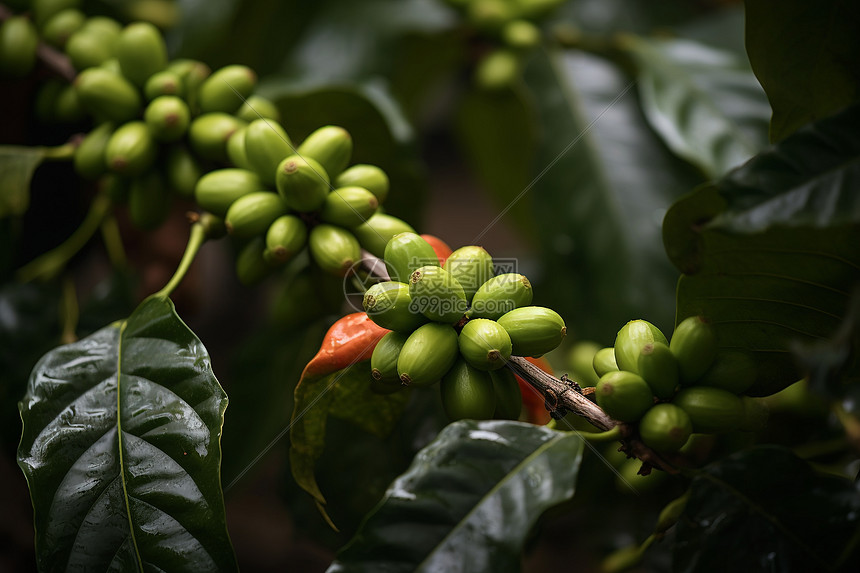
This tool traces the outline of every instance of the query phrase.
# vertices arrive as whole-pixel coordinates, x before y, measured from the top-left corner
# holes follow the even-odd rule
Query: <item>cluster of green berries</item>
[[[544,18],[565,0],[446,0],[446,2],[460,12],[467,23],[484,39],[489,40],[491,48],[478,62],[475,72],[475,80],[478,86],[489,90],[500,89],[510,85],[520,76],[525,56],[541,43],[541,31],[536,23]]]
[[[716,433],[737,430],[750,430],[762,425],[764,413],[760,402],[740,394],[750,388],[756,377],[755,364],[747,353],[732,351],[718,353],[718,345],[713,327],[700,316],[691,316],[679,323],[670,342],[656,326],[644,320],[629,321],[618,333],[613,347],[599,349],[590,343],[581,344],[574,348],[571,358],[573,370],[585,385],[595,385],[594,393],[597,404],[611,417],[622,422],[639,424],[639,434],[646,445],[660,452],[674,452],[681,449],[693,433]]]
[[[361,260],[361,247],[380,257],[390,237],[414,229],[398,218],[378,212],[389,191],[389,178],[381,168],[367,164],[350,165],[353,139],[343,127],[323,126],[295,147],[280,121],[280,113],[274,103],[256,94],[257,75],[247,66],[232,65],[213,71],[200,61],[184,59],[169,61],[164,40],[157,27],[141,21],[124,27],[108,17],[84,17],[77,0],[36,0],[32,6],[33,21],[27,16],[16,16],[2,24],[0,62],[23,60],[4,47],[22,44],[18,36],[26,35],[27,65],[0,67],[21,73],[31,71],[39,38],[65,52],[78,73],[73,85],[46,84],[38,98],[37,107],[62,112],[39,114],[50,120],[79,120],[90,116],[96,125],[81,141],[73,158],[76,171],[84,178],[97,180],[117,203],[128,203],[130,220],[141,229],[155,229],[165,221],[175,197],[194,199],[201,208],[224,220],[226,231],[238,242],[237,273],[243,284],[254,284],[308,246],[312,260],[326,273],[342,277]]]
[[[551,309],[530,305],[533,297],[531,285],[525,276],[515,273],[495,275],[493,258],[480,246],[468,246],[455,250],[441,265],[432,247],[421,236],[409,232],[396,235],[386,244],[383,256],[391,280],[375,284],[366,291],[363,301],[364,310],[376,324],[392,331],[384,336],[374,350],[371,360],[372,374],[377,390],[394,392],[406,386],[428,386],[439,382],[445,411],[452,420],[462,419],[517,418],[521,408],[521,396],[513,373],[504,366],[512,356],[539,356],[557,347],[567,333],[563,319]]]
[[[233,167],[214,170],[199,178],[194,191],[195,201],[205,210],[223,218],[229,234],[242,242],[236,268],[240,280],[247,285],[257,282],[288,261],[307,246],[313,261],[327,274],[343,277],[360,261],[362,246],[375,244],[383,233],[393,234],[412,229],[400,220],[377,212],[389,192],[389,178],[380,167],[366,164],[348,165],[352,155],[352,138],[345,129],[335,126],[325,126],[313,132],[296,147],[283,127],[273,118],[261,118],[237,127],[224,144],[224,152]]]

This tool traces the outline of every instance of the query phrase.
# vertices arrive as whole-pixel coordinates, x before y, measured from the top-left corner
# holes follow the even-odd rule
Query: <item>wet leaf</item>
[[[858,564],[856,541],[860,525],[860,486],[845,479],[815,472],[811,466],[786,449],[774,446],[761,446],[735,454],[708,466],[693,479],[689,500],[677,525],[673,570],[682,573],[722,572],[732,570],[787,572],[855,570]]]
[[[575,433],[565,433],[518,422],[466,420],[449,425],[433,442],[418,453],[410,468],[390,485],[382,501],[368,517],[355,537],[339,554],[329,573],[372,571],[439,571],[476,573],[519,571],[522,546],[531,527],[545,510],[573,497],[583,448],[582,439]]]
[[[117,322],[78,342],[52,350],[36,365],[20,408],[24,428],[18,455],[19,464],[28,479],[35,516],[37,560],[40,570],[237,570],[227,530],[220,484],[220,435],[227,399],[212,372],[207,351],[177,315],[169,298],[152,298],[143,302],[127,320]]]
[[[625,36],[621,45],[632,54],[638,70],[637,87],[642,98],[643,109],[650,124],[674,152],[697,166],[710,178],[715,178],[746,161],[766,145],[771,111],[766,96],[745,61],[730,53],[688,40],[676,39],[652,39],[634,36]]]

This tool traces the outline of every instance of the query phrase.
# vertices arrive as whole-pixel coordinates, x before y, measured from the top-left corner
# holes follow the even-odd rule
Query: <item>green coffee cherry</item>
[[[481,286],[494,277],[493,259],[486,250],[478,246],[466,246],[453,251],[446,260],[444,267],[462,286],[468,303],[472,303],[473,297]]]
[[[105,159],[107,166],[111,171],[127,177],[136,177],[145,172],[155,161],[157,150],[156,144],[146,124],[141,121],[133,121],[125,124],[116,129],[109,139],[105,151]]]
[[[234,113],[240,108],[242,104],[252,93],[257,83],[257,77],[255,72],[247,66],[239,65],[230,65],[216,71],[203,81],[199,88],[199,104],[202,112],[217,112]]]
[[[264,183],[271,186],[276,184],[276,175],[280,163],[286,158],[294,154],[292,142],[286,132],[277,122],[267,119],[257,119],[249,123],[245,131],[245,156],[248,162]]]
[[[476,369],[463,360],[458,360],[442,378],[440,386],[441,397],[444,410],[449,420],[454,421],[464,419],[487,420],[493,417],[496,407],[496,400],[493,382],[488,372]]]
[[[323,221],[349,228],[353,228],[362,224],[374,214],[378,207],[378,202],[375,196],[364,188],[358,187],[342,187],[331,191],[327,196],[319,214]]]
[[[403,346],[398,357],[397,369],[402,383],[406,385],[423,386],[432,385],[441,379],[454,363],[458,356],[458,343],[456,331],[449,325],[431,322],[420,327],[410,334]]]
[[[615,357],[615,352],[613,347],[606,347],[598,351],[594,356],[592,365],[596,374],[600,377],[611,372],[619,370]]]
[[[424,239],[414,232],[404,232],[391,237],[385,247],[383,256],[390,278],[396,281],[407,282],[415,270],[427,265],[440,266],[434,249]]]
[[[184,98],[188,104],[193,113],[199,112],[199,90],[202,83],[211,75],[211,69],[204,63],[196,60],[186,59],[178,59],[169,63],[166,71],[177,74],[182,80]]]
[[[335,178],[348,166],[352,153],[352,140],[350,135],[345,129],[335,126],[326,126],[316,130],[307,137],[298,148],[296,153],[302,157],[316,160],[326,171],[330,178]]]
[[[566,326],[560,315],[549,308],[534,306],[526,306],[510,311],[498,319],[498,323],[503,326],[510,336],[513,346],[513,355],[538,357],[556,348],[562,341],[566,334]]]
[[[122,76],[121,68],[120,68],[118,59],[114,58],[109,58],[100,64],[99,67],[117,75]]]
[[[52,17],[65,10],[80,7],[81,0],[31,0],[30,5],[35,23],[42,29]]]
[[[311,230],[308,243],[311,256],[320,268],[327,273],[339,277],[345,276],[349,271],[360,259],[360,247],[358,242],[350,232],[339,227],[322,223]]]
[[[101,68],[94,67],[85,70],[78,75],[74,83],[75,89],[83,107],[95,116],[119,123],[125,122],[137,117],[141,106],[141,100],[137,90],[134,86],[121,76]]]
[[[228,140],[226,149],[229,162],[236,167],[253,171],[254,170],[247,158],[245,147],[245,133],[248,126],[244,126],[233,133]]]
[[[492,33],[496,32],[508,21],[517,15],[515,5],[505,0],[474,0],[467,5],[468,18],[471,24],[481,31]]]
[[[673,398],[672,403],[681,408],[689,415],[693,425],[693,431],[699,433],[715,433],[736,430],[744,420],[744,406],[740,398],[724,390],[706,387],[691,387],[682,390]]]
[[[262,237],[255,237],[242,248],[236,258],[236,274],[242,284],[246,286],[251,286],[258,283],[268,276],[272,271],[272,267],[266,262],[264,257],[265,243]]]
[[[166,70],[152,74],[146,82],[144,89],[144,93],[147,100],[151,101],[160,96],[167,95],[182,97],[184,96],[184,84],[182,79],[176,72]]]
[[[228,168],[213,171],[202,176],[197,183],[195,190],[195,200],[201,208],[221,217],[225,216],[230,206],[235,201],[239,198],[262,188],[262,183],[254,172],[236,168]]]
[[[202,170],[196,159],[186,147],[182,146],[176,146],[169,150],[166,159],[166,176],[168,184],[177,194],[183,197],[193,197],[197,183],[203,174]]]
[[[85,111],[82,102],[74,85],[65,85],[59,91],[56,99],[54,103],[54,118],[57,122],[64,123],[71,123],[80,121],[85,118]]]
[[[497,419],[514,420],[519,419],[523,401],[520,387],[513,372],[507,368],[503,368],[489,372],[493,382],[494,392],[496,399],[496,406],[493,418]]]
[[[409,291],[415,308],[425,316],[433,321],[451,324],[458,322],[463,316],[467,308],[463,289],[451,275],[439,266],[429,265],[416,269],[409,278]]]
[[[594,393],[597,404],[612,418],[624,422],[632,423],[640,419],[653,405],[653,395],[647,383],[639,375],[625,371],[615,371],[602,376],[599,380]]]
[[[190,112],[186,103],[177,96],[160,96],[152,101],[145,110],[144,119],[154,138],[159,141],[166,142],[175,141],[181,138],[187,130],[190,122]]]
[[[462,327],[459,338],[459,347],[461,356],[473,367],[482,370],[496,370],[503,367],[511,357],[512,345],[511,339],[506,330],[497,322],[485,319],[472,319]]]
[[[397,369],[397,363],[400,352],[408,337],[408,334],[396,332],[389,332],[380,339],[373,351],[371,358],[371,374],[374,380],[389,385],[402,386]]]
[[[384,257],[384,251],[387,244],[394,236],[404,232],[415,233],[415,229],[400,219],[389,215],[377,212],[364,223],[352,229],[352,231],[360,243],[362,247],[377,257]]]
[[[280,122],[280,113],[277,107],[272,101],[257,95],[251,95],[244,101],[239,109],[236,113],[237,117],[245,121],[250,122],[260,119],[269,119],[276,123]]]
[[[42,37],[46,42],[54,47],[63,50],[70,36],[85,25],[86,16],[80,10],[73,8],[68,8],[57,13],[50,18],[46,23],[42,31]]]
[[[515,309],[527,306],[533,301],[533,291],[530,283],[525,276],[515,273],[507,273],[489,279],[478,288],[472,300],[472,306],[467,316],[496,320]]]
[[[235,132],[244,126],[244,122],[226,113],[215,112],[201,115],[195,118],[191,123],[188,130],[190,143],[193,150],[202,158],[217,161],[225,161],[227,157],[227,142]]]
[[[692,423],[690,418],[684,410],[673,404],[663,403],[652,406],[642,417],[639,426],[639,431],[644,443],[657,452],[677,452],[688,440],[692,432]]]
[[[599,377],[593,366],[594,357],[601,348],[601,346],[595,342],[589,341],[581,341],[574,344],[569,353],[567,363],[575,381],[582,387],[592,387],[596,385]],[[614,349],[612,355],[614,362]]]
[[[297,155],[291,155],[283,160],[277,167],[276,178],[276,186],[278,191],[290,208],[300,212],[309,212],[321,208],[324,203],[329,192],[329,178],[324,168],[315,160]]]
[[[371,192],[376,198],[379,204],[382,204],[388,196],[389,188],[389,179],[386,173],[380,168],[373,165],[361,164],[357,164],[350,167],[341,173],[335,179],[333,184],[337,187],[341,187],[356,186],[364,188]]]
[[[169,215],[172,202],[168,188],[157,171],[151,171],[144,175],[132,179],[128,191],[128,197],[129,217],[131,221],[137,228],[145,230],[153,230],[161,226]]]
[[[757,366],[748,352],[734,350],[726,350],[718,353],[708,369],[695,383],[696,385],[720,388],[735,394],[740,394],[751,388],[757,377]]]
[[[665,400],[673,396],[679,380],[679,372],[677,360],[667,345],[660,342],[647,343],[642,347],[637,365],[639,374],[644,378],[658,398]]]
[[[67,39],[65,50],[76,70],[83,70],[98,66],[116,56],[116,46],[120,35],[121,29],[118,23],[106,18],[97,17],[88,19],[84,24]]]
[[[521,62],[517,54],[509,50],[498,49],[485,56],[479,63],[475,71],[475,81],[479,88],[490,91],[498,91],[509,87],[515,83],[520,76]]]
[[[281,216],[286,214],[287,209],[281,197],[275,193],[267,191],[256,191],[243,196],[237,199],[229,207],[225,217],[225,223],[228,233],[239,238],[248,238],[265,233],[271,224]]]
[[[614,345],[616,362],[620,370],[638,373],[638,362],[643,345],[655,342],[668,343],[664,335],[652,324],[644,320],[633,320],[626,324],[618,331]]]
[[[412,301],[407,284],[394,281],[386,281],[371,286],[364,295],[363,302],[363,307],[369,318],[381,327],[398,332],[410,333],[423,324],[427,322],[427,318],[412,308]]]
[[[283,215],[276,219],[269,227],[266,232],[266,251],[265,255],[268,262],[275,264],[285,263],[301,251],[307,243],[308,233],[304,221],[293,215]]]
[[[74,163],[76,172],[83,177],[89,179],[95,179],[107,171],[105,152],[109,141],[114,131],[113,123],[106,122],[93,129],[81,142],[75,152]]]
[[[711,325],[706,322],[702,316],[687,317],[676,328],[669,345],[678,360],[682,382],[688,384],[694,382],[703,376],[715,358],[717,351],[717,343],[716,336]]]
[[[119,22],[111,18],[102,16],[97,16],[86,19],[84,26],[87,30],[107,38],[113,38],[115,42],[119,37],[121,33],[122,27]]]
[[[130,79],[136,85],[142,88],[152,75],[165,69],[168,61],[166,44],[159,30],[152,24],[148,22],[135,22],[125,27],[121,33],[116,45],[116,52],[123,75]]]
[[[526,20],[513,20],[505,24],[502,30],[502,41],[510,48],[521,51],[530,50],[536,48],[540,43],[541,34],[537,26]]]

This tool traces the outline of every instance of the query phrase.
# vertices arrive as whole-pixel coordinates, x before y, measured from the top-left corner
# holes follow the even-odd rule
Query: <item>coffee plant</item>
[[[300,2],[155,0],[19,0],[0,3],[0,96],[5,112],[0,135],[0,444],[4,510],[0,571],[549,571],[857,571],[860,566],[860,189],[860,7],[845,1],[723,2],[560,0],[404,0]]]

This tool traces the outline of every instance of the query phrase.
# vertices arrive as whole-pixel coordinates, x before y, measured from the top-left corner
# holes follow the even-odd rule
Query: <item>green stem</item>
[[[127,265],[127,259],[121,236],[117,222],[115,217],[109,216],[102,221],[101,230],[102,236],[108,256],[112,264],[115,269],[125,269]]]
[[[69,143],[54,147],[48,147],[44,148],[44,158],[47,160],[62,161],[71,160],[74,158],[75,152],[80,142],[67,142]]]
[[[159,297],[164,298],[169,297],[176,288],[182,281],[203,244],[207,238],[207,230],[205,224],[199,221],[192,224],[189,240],[182,258],[176,271],[168,283],[160,290],[149,297],[152,298]]]
[[[586,440],[593,443],[616,441],[620,441],[622,437],[621,434],[621,427],[617,425],[610,429],[602,432],[580,432],[579,434]]]
[[[110,211],[112,204],[107,196],[99,195],[93,201],[83,222],[67,240],[50,251],[46,252],[18,270],[17,279],[21,282],[29,282],[37,279],[50,280],[57,276],[70,259],[82,249],[92,237]]]

